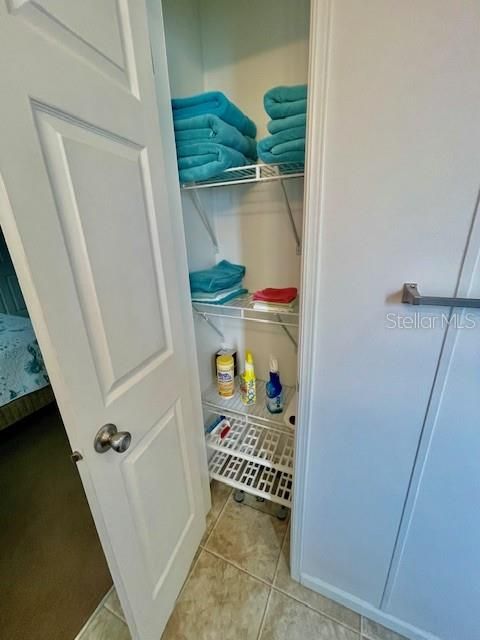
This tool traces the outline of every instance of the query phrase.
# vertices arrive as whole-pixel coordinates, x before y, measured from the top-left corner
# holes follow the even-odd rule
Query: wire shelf
[[[221,397],[218,392],[215,382],[202,394],[202,400],[204,407],[208,408],[211,412],[220,415],[242,416],[246,418],[249,423],[261,424],[281,427],[285,432],[288,428],[284,422],[284,412],[277,414],[271,414],[266,407],[266,395],[265,382],[257,379],[256,390],[257,401],[255,405],[249,406],[245,406],[241,401],[239,389],[239,380],[235,379],[235,393],[233,397],[228,399]],[[283,385],[284,401],[284,406],[287,407],[294,395],[295,391],[294,387]]]
[[[257,463],[265,467],[291,474],[293,470],[294,436],[270,427],[248,423],[245,418],[229,419],[231,427],[230,431],[223,439],[215,433],[206,434],[206,443],[209,448],[218,451],[223,451],[250,462]]]
[[[222,318],[237,319],[268,324],[293,327],[298,327],[299,319],[298,303],[297,300],[292,310],[270,311],[254,309],[253,306],[254,302],[251,294],[246,294],[222,304],[215,304],[193,301],[192,305],[195,312],[203,317],[215,317]]]
[[[182,190],[187,190],[236,184],[243,184],[257,182],[262,182],[295,178],[299,178],[304,176],[304,163],[297,163],[259,164],[255,164],[239,167],[229,169],[219,175],[204,181],[185,183],[181,185]]]
[[[261,463],[243,459],[224,451],[217,451],[212,457],[209,464],[210,477],[228,485],[287,507],[291,507],[292,497],[292,474],[268,467]]]

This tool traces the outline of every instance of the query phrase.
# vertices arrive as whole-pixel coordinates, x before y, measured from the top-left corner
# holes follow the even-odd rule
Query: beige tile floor
[[[268,502],[258,502],[250,496],[240,505],[233,500],[232,491],[223,484],[212,482],[212,508],[207,518],[207,529],[178,600],[161,640],[405,640],[400,636],[321,595],[307,589],[291,579],[289,573],[289,523],[280,521],[275,517],[276,507]],[[126,640],[130,638],[116,593],[112,591],[79,640]]]

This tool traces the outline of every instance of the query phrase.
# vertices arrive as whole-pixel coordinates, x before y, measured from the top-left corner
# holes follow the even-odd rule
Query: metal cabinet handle
[[[406,304],[417,305],[442,306],[455,307],[480,308],[480,299],[470,298],[424,296],[422,296],[419,292],[417,283],[405,283],[403,286],[402,302]]]
[[[130,432],[119,432],[116,426],[112,424],[107,424],[100,428],[95,437],[94,442],[94,448],[99,453],[104,453],[111,448],[118,453],[122,453],[128,449],[131,443],[132,438]]]

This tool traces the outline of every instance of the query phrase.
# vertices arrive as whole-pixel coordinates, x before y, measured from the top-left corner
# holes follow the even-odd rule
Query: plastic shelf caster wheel
[[[265,498],[257,496],[256,497],[256,501],[259,502],[265,502]]]
[[[241,503],[243,502],[245,498],[245,494],[243,490],[235,490],[233,495],[234,499],[237,503]]]
[[[277,510],[277,514],[276,515],[279,520],[283,521],[287,518],[288,514],[288,510],[286,507],[282,506]]]

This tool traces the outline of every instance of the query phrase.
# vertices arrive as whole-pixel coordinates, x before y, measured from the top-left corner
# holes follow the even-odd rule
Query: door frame
[[[305,514],[306,476],[311,427],[314,422],[311,400],[316,382],[311,375],[316,357],[316,328],[318,324],[318,314],[317,293],[319,289],[321,252],[321,227],[323,219],[323,204],[326,109],[328,85],[330,32],[332,9],[332,0],[311,0],[309,43],[308,83],[309,90],[307,114],[308,134],[306,142],[305,182],[304,191],[304,214],[302,238],[300,332],[298,359],[298,373],[299,387],[295,442],[294,481],[291,527],[291,574],[294,580],[302,582],[302,560],[303,546],[302,533]]]

